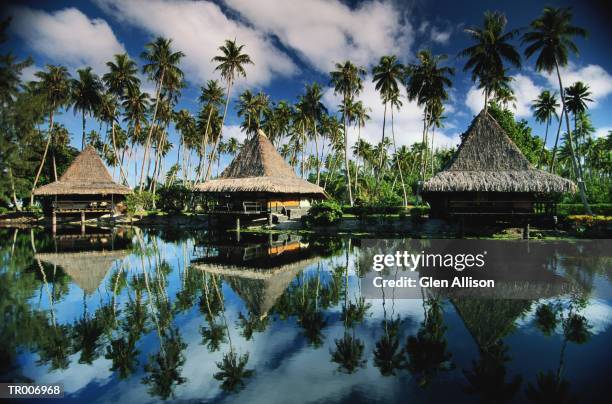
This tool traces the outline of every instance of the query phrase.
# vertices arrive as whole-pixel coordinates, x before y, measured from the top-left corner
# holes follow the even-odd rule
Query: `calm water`
[[[590,242],[574,242],[560,254],[554,245],[533,241],[530,246],[550,249],[550,261],[543,266],[579,287],[580,292],[534,300],[492,300],[429,298],[422,300],[363,300],[360,295],[360,240],[344,238],[308,238],[289,235],[228,237],[197,232],[127,229],[89,229],[84,237],[79,230],[62,229],[55,237],[41,230],[0,229],[0,306],[2,310],[0,372],[3,380],[65,384],[65,401],[131,403],[167,400],[206,402],[428,402],[523,401],[560,402],[564,399],[594,402],[611,393],[612,349],[612,299],[612,266],[609,257],[582,260]]]

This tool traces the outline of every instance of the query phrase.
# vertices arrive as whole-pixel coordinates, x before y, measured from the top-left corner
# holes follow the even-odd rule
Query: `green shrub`
[[[412,220],[416,222],[422,221],[424,218],[424,216],[428,214],[430,210],[430,208],[426,206],[416,206],[410,209],[410,215]]]
[[[128,214],[132,216],[141,212],[153,209],[154,202],[160,197],[157,195],[154,196],[151,192],[145,191],[136,191],[133,193],[128,195],[126,199],[126,206]]]
[[[310,225],[330,225],[339,222],[343,213],[339,204],[332,200],[328,200],[316,203],[309,209],[308,214],[304,216],[305,222]]]
[[[168,187],[162,187],[158,192],[158,202],[157,204],[158,208],[165,212],[172,213],[177,213],[187,210],[191,196],[191,191],[183,185],[179,184],[175,184]]]
[[[563,221],[564,225],[570,232],[580,236],[589,237],[609,237],[612,231],[612,216],[605,216],[601,215],[597,216],[585,215],[568,215]]]

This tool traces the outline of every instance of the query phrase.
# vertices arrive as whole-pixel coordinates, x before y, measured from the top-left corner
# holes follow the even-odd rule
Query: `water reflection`
[[[0,308],[2,312],[0,370],[3,380],[65,383],[67,401],[134,402],[163,400],[244,401],[286,402],[290,401],[432,401],[452,398],[456,402],[501,402],[590,400],[607,387],[606,374],[611,369],[608,346],[612,335],[612,301],[601,297],[612,288],[610,259],[589,242],[574,242],[561,248],[556,243],[534,242],[531,248],[541,248],[542,266],[571,287],[556,288],[539,300],[471,299],[441,293],[425,294],[421,300],[401,300],[388,293],[375,300],[364,299],[358,280],[370,270],[359,265],[359,256],[366,253],[357,239],[317,238],[288,234],[269,235],[188,233],[169,229],[89,228],[85,231],[66,229],[53,236],[39,229],[0,229]]]

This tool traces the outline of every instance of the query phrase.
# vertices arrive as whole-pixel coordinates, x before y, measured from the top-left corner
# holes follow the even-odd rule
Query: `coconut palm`
[[[33,192],[37,184],[45,162],[51,140],[54,123],[54,116],[57,110],[68,103],[70,94],[70,76],[67,69],[62,66],[47,65],[46,71],[40,71],[35,74],[39,80],[35,85],[35,92],[41,95],[45,102],[48,109],[49,117],[48,139],[45,148],[41,162],[33,183],[30,204],[34,204],[34,199]],[[57,181],[57,174],[55,179]]]
[[[224,45],[218,47],[222,54],[213,58],[212,61],[218,63],[215,70],[220,72],[221,76],[226,82],[226,86],[227,90],[224,111],[221,123],[221,129],[223,127],[227,113],[228,104],[229,104],[231,88],[237,78],[241,76],[246,78],[246,73],[245,66],[253,63],[249,55],[243,52],[244,45],[237,45],[235,40],[226,40]],[[222,136],[221,131],[218,136],[211,152],[211,156],[207,170],[205,180],[210,179],[210,172],[211,164]]]
[[[404,66],[400,63],[395,55],[381,57],[378,65],[374,66],[372,71],[373,79],[372,79],[375,84],[375,88],[379,93],[384,106],[383,120],[382,137],[381,142],[384,143],[385,137],[385,132],[387,108],[389,102],[394,94],[398,94],[397,100],[399,97],[399,83],[401,82],[404,72]],[[379,169],[382,168],[383,155],[379,155]]]
[[[394,126],[394,110],[399,111],[402,105],[399,94],[399,90],[388,93],[388,101],[391,111],[392,142],[394,150],[394,154],[397,153],[397,146],[395,137]],[[403,171],[399,159],[397,162],[397,168],[399,172],[400,180],[402,188],[403,195],[404,207],[407,207],[408,203],[406,188],[403,175]],[[432,147],[432,156],[433,154],[433,145]],[[433,119],[433,113],[432,116]]]
[[[106,62],[109,72],[105,73],[102,78],[107,88],[109,93],[121,100],[125,99],[131,89],[137,88],[140,84],[140,80],[137,76],[138,69],[136,63],[130,59],[128,53],[114,55],[114,61]],[[111,137],[116,161],[120,161],[119,160],[115,129],[116,118],[117,112],[115,107],[113,110],[108,110],[107,118],[113,118],[111,121]],[[119,162],[120,173],[125,184],[127,184],[127,178],[124,172],[122,161]],[[116,103],[113,105],[116,107]]]
[[[485,111],[487,108],[489,98],[495,90],[496,84],[505,73],[504,62],[508,62],[513,66],[518,68],[521,64],[520,55],[514,46],[508,42],[518,36],[518,29],[505,32],[507,20],[503,13],[486,11],[484,15],[483,27],[473,27],[465,29],[466,33],[474,40],[475,44],[461,51],[458,55],[468,58],[463,71],[471,71],[473,82],[478,81],[478,86],[484,90],[485,98]]]
[[[327,113],[327,109],[321,101],[323,96],[323,93],[321,87],[318,83],[314,83],[311,85],[306,85],[304,100],[306,111],[310,118],[309,120],[312,126],[312,131],[315,143],[316,161],[316,170],[317,174],[316,183],[318,186],[320,182],[321,160],[322,159],[319,155],[319,148],[317,124],[321,120],[321,116]]]
[[[73,105],[73,109],[75,113],[81,113],[82,117],[82,145],[81,149],[83,150],[85,146],[86,115],[93,115],[97,109],[100,102],[101,93],[103,89],[102,83],[97,75],[94,74],[91,67],[77,70],[78,79],[71,80],[71,101]]]
[[[441,103],[449,98],[445,88],[452,86],[450,78],[454,73],[454,69],[447,67],[442,67],[438,64],[446,59],[447,55],[440,55],[434,56],[429,49],[418,51],[417,57],[420,63],[412,64],[407,67],[407,79],[405,83],[409,101],[416,101],[418,105],[424,108],[424,121],[422,142],[425,147],[423,157],[421,160],[421,181],[424,180],[425,173],[428,138],[428,130],[431,125],[432,117],[432,110],[436,103]]]
[[[335,70],[330,72],[331,78],[331,84],[334,88],[334,94],[341,94],[342,100],[345,112],[348,110],[348,104],[349,100],[358,95],[363,89],[363,84],[362,79],[366,72],[364,68],[355,66],[353,63],[347,60],[343,64],[339,63],[335,63]],[[351,188],[351,183],[348,154],[348,140],[347,129],[349,116],[343,113],[344,155],[346,184],[350,206],[353,206],[353,198]]]
[[[565,96],[561,75],[560,68],[567,65],[569,53],[578,54],[578,48],[572,38],[577,36],[585,37],[587,33],[584,29],[571,25],[572,11],[568,8],[559,8],[545,7],[541,16],[530,24],[531,30],[522,35],[522,43],[527,45],[524,52],[527,59],[539,52],[536,61],[536,71],[545,71],[549,74],[556,70],[559,87],[559,91],[562,104],[562,110],[565,116],[570,149],[572,156],[572,163],[576,176],[580,194],[585,209],[588,214],[593,214],[586,198],[585,186],[579,170],[572,142],[572,137],[566,105]],[[554,167],[551,163],[551,172]]]
[[[183,74],[179,67],[181,59],[185,56],[183,52],[179,51],[175,52],[172,49],[172,40],[161,37],[159,37],[145,46],[145,51],[141,52],[141,57],[145,62],[142,68],[143,73],[147,74],[148,79],[155,82],[155,100],[151,122],[145,144],[144,154],[142,163],[139,190],[143,190],[145,175],[145,169],[147,162],[151,145],[151,138],[156,125],[159,104],[163,90],[171,87],[178,86],[178,83],[182,82]]]
[[[257,104],[256,95],[247,89],[240,95],[236,103],[238,117],[244,118],[241,124],[241,128],[247,135],[254,135],[257,131],[256,119],[257,109]]]
[[[594,101],[588,97],[592,94],[589,90],[589,86],[579,81],[565,89],[565,101],[567,110],[572,113],[574,121],[574,127],[576,150],[578,158],[577,162],[581,171],[579,142],[580,134],[578,126],[578,122],[581,120],[578,118],[588,110],[587,102],[592,102]]]
[[[129,172],[129,157],[131,156],[134,146],[138,143],[144,143],[142,137],[142,129],[146,127],[147,123],[147,112],[149,109],[150,100],[148,94],[140,91],[138,87],[128,88],[126,96],[122,103],[122,106],[124,110],[124,116],[123,121],[130,125],[128,130],[131,144],[130,152],[128,155],[128,162],[127,166]]]
[[[206,125],[199,125],[204,128],[202,135],[200,159],[198,166],[198,170],[195,183],[199,182],[202,174],[203,164],[203,159],[206,155],[206,147],[208,143],[209,131],[211,127],[211,121],[213,114],[217,114],[219,107],[224,103],[224,89],[219,84],[218,80],[208,80],[205,87],[204,85],[201,89],[201,93],[199,99],[200,103],[202,103],[203,107],[202,111],[206,117]]]
[[[370,115],[367,113],[372,110],[366,107],[362,101],[358,101],[353,104],[353,111],[354,121],[358,129],[358,134],[357,141],[354,147],[357,147],[357,150],[360,150],[358,146],[362,140],[361,137],[361,128],[365,126],[366,122],[370,119]],[[357,158],[355,162],[355,178],[354,182],[355,194],[357,195],[358,190],[357,190],[359,167],[359,161],[360,153],[354,153]]]
[[[538,160],[538,168],[540,167],[546,146],[549,126],[553,117],[553,116],[559,121],[559,117],[556,110],[559,106],[556,96],[556,93],[545,90],[540,93],[540,94],[536,100],[534,100],[531,108],[534,114],[534,117],[538,123],[546,123],[545,137],[539,159]],[[553,150],[553,156],[556,151],[556,141]]]
[[[306,131],[310,123],[310,116],[308,115],[307,106],[304,97],[300,96],[294,107],[293,126],[293,134],[292,139],[296,146],[295,150],[301,150],[301,177],[304,178],[305,170],[306,135]]]

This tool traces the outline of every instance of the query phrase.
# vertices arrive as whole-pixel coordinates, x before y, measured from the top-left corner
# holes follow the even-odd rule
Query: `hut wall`
[[[431,206],[431,217],[444,217],[457,214],[507,215],[520,214],[530,214],[534,213],[534,206],[535,198],[532,193],[513,193],[491,192],[432,192],[424,195],[424,197]]]

